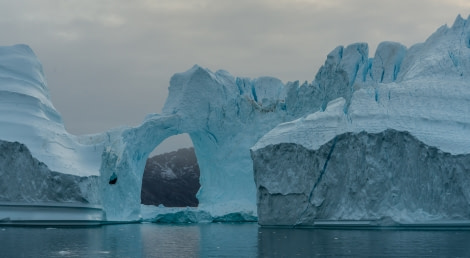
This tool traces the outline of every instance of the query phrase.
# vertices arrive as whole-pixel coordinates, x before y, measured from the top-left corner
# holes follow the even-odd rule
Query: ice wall
[[[259,225],[316,226],[318,221],[344,221],[372,221],[374,226],[388,226],[396,224],[408,224],[465,221],[470,220],[470,187],[470,154],[453,155],[422,143],[409,133],[389,129],[378,133],[369,133],[365,132],[340,134],[317,149],[311,150],[294,143],[281,143],[268,146],[253,153],[255,177],[258,188],[258,205]]]
[[[443,26],[427,40],[404,51],[400,45],[386,43],[380,45],[369,69],[365,72],[362,81],[356,78],[351,99],[339,98],[330,102],[324,111],[314,113],[293,121],[279,125],[260,139],[252,149],[252,154],[258,190],[258,211],[260,224],[295,225],[314,225],[319,220],[378,220],[387,217],[399,222],[428,222],[434,220],[468,220],[469,197],[467,189],[470,153],[470,140],[467,136],[470,128],[470,44],[470,24],[459,16],[452,27]],[[288,204],[288,213],[279,212]],[[379,187],[383,192],[370,190]],[[439,207],[447,207],[445,211]]]
[[[2,203],[29,203],[33,204],[42,203],[69,203],[87,205],[100,205],[101,201],[98,195],[98,180],[97,176],[79,176],[52,171],[43,163],[34,158],[26,146],[17,142],[8,142],[0,140],[0,207]],[[0,215],[0,220],[3,219]]]

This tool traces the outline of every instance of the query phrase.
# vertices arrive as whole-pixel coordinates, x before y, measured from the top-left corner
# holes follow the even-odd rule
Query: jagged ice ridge
[[[356,78],[350,99],[342,97],[329,102],[324,111],[311,114],[296,120],[281,124],[262,137],[252,149],[258,192],[258,205],[259,223],[267,225],[293,225],[314,226],[321,220],[365,220],[393,222],[400,224],[441,222],[459,220],[468,222],[470,165],[470,80],[470,27],[467,21],[459,16],[452,27],[443,26],[424,43],[413,46],[407,50],[396,44],[384,43],[379,46],[370,69],[365,62],[355,62]],[[330,53],[328,60],[337,60],[341,53],[340,49]],[[374,69],[374,64],[388,64],[382,68]],[[290,213],[278,213],[281,207]],[[375,77],[376,83],[370,83]]]

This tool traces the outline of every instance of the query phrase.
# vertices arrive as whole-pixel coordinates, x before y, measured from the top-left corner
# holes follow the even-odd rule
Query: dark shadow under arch
[[[183,134],[183,136],[179,135],[169,137],[158,146],[155,149],[149,156],[147,160],[143,175],[141,193],[141,203],[147,205],[162,205],[166,207],[197,207],[199,203],[196,194],[200,187],[199,179],[200,173],[199,168],[193,146],[187,146],[192,144],[188,134]],[[171,145],[179,149],[171,151]],[[185,144],[186,147],[181,148],[181,144]]]

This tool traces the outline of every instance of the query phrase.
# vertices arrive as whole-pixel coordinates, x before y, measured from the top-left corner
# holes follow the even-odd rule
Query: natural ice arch
[[[147,120],[140,127],[130,128],[120,128],[107,133],[110,140],[109,144],[104,150],[102,156],[102,161],[100,169],[101,179],[101,195],[103,202],[102,204],[108,220],[117,221],[135,220],[139,219],[140,213],[140,193],[144,168],[147,159],[152,150],[168,137],[179,133],[172,124],[176,124],[177,117],[172,116],[170,117],[164,117],[154,118],[153,123]],[[110,185],[105,182],[114,174],[118,177],[117,184]],[[151,129],[156,122],[160,124],[160,130],[156,129]]]
[[[176,74],[171,78],[168,97],[161,114],[149,114],[139,127],[118,129],[108,132],[109,145],[104,148],[100,172],[101,178],[109,179],[112,173],[116,173],[120,178],[117,184],[110,188],[106,181],[102,183],[102,192],[103,206],[109,220],[129,220],[138,219],[140,214],[140,195],[142,174],[148,154],[166,138],[176,134],[187,133],[192,140],[200,169],[200,179],[201,187],[197,195],[200,210],[208,213],[216,220],[228,218],[256,217],[256,193],[250,149],[260,138],[277,125],[283,122],[290,121],[320,109],[321,105],[339,97],[350,98],[349,92],[358,72],[354,64],[367,59],[367,44],[357,44],[346,47],[342,57],[348,57],[343,64],[340,57],[327,61],[320,70],[312,84],[295,82],[285,85],[278,79],[270,77],[261,77],[256,79],[236,78],[224,71],[212,72],[197,65],[185,72]],[[365,56],[358,55],[352,50],[362,48]],[[337,74],[341,75],[340,79],[332,80]]]
[[[154,115],[139,127],[128,129],[118,133],[124,136],[114,144],[105,149],[102,156],[103,160],[100,170],[101,176],[103,207],[106,212],[108,220],[117,221],[138,219],[140,212],[140,194],[142,178],[146,160],[153,149],[160,143],[168,137],[181,133],[175,126],[182,124],[180,119],[175,115],[169,116]],[[207,211],[213,216],[221,216],[231,213],[242,213],[255,214],[256,206],[255,200],[256,195],[249,152],[245,145],[234,139],[238,146],[228,146],[229,139],[223,139],[212,132],[201,131],[188,133],[193,142],[201,173],[200,178],[201,187],[197,195],[199,202],[199,208]],[[106,182],[114,172],[118,177],[118,184],[110,185]]]
[[[149,114],[140,126],[132,128],[121,128],[108,132],[109,145],[103,151],[100,172],[103,181],[101,191],[103,206],[109,220],[132,220],[140,218],[140,194],[143,171],[147,157],[157,145],[170,136],[185,133],[189,134],[194,147],[200,170],[200,179],[201,187],[197,195],[199,202],[199,208],[210,213],[214,218],[230,214],[246,214],[256,217],[256,192],[249,149],[263,135],[286,118],[284,85],[280,80],[266,77],[253,80],[236,78],[223,71],[214,73],[197,66],[186,72],[174,75],[170,82],[169,95],[161,114]],[[114,172],[118,177],[117,184],[110,186],[107,181]]]

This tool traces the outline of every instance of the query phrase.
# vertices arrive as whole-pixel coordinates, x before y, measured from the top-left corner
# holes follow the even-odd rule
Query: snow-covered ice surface
[[[409,131],[423,142],[454,154],[468,153],[470,149],[468,134],[470,114],[470,42],[470,24],[459,16],[451,28],[444,26],[437,30],[426,42],[412,46],[404,55],[394,43],[381,43],[373,60],[356,65],[357,77],[363,75],[362,80],[356,79],[350,87],[354,93],[350,99],[334,99],[328,106],[326,112],[318,112],[287,123],[281,124],[262,138],[252,149],[258,149],[277,142],[294,142],[299,143],[310,149],[315,149],[341,133],[359,131],[378,132],[391,128],[401,131]],[[388,56],[393,60],[400,60],[394,64],[391,60],[376,62],[379,56]],[[388,65],[378,69],[373,65],[378,63]],[[385,76],[395,70],[395,75],[392,79]],[[396,58],[390,53],[398,53],[404,58]],[[324,67],[327,67],[332,54],[330,54]],[[373,78],[379,78],[378,82]]]
[[[459,16],[452,27],[443,26],[425,42],[408,48],[398,43],[386,42],[380,44],[373,59],[368,57],[368,46],[364,42],[335,48],[328,56],[324,66],[320,69],[312,83],[289,82],[285,85],[278,79],[270,77],[252,79],[235,77],[224,71],[212,72],[202,67],[196,66],[171,78],[168,97],[161,114],[149,114],[140,126],[116,128],[100,134],[77,136],[67,134],[60,116],[51,103],[41,66],[31,49],[24,45],[0,47],[0,141],[23,143],[37,161],[44,163],[48,170],[65,177],[71,175],[81,178],[97,177],[97,186],[87,194],[94,197],[90,203],[101,205],[107,219],[113,221],[152,220],[151,214],[171,214],[171,210],[141,213],[140,196],[143,172],[148,155],[165,139],[175,134],[188,133],[193,142],[201,173],[200,177],[201,187],[198,193],[199,206],[196,210],[165,216],[165,220],[182,220],[184,216],[207,219],[204,214],[209,215],[211,220],[236,220],[257,217],[257,189],[253,175],[253,162],[250,155],[250,147],[255,153],[273,144],[294,143],[311,150],[318,149],[339,135],[349,132],[379,133],[387,129],[410,133],[418,141],[454,155],[468,153],[469,145],[467,136],[469,115],[469,98],[470,45],[469,24]],[[20,171],[9,172],[28,178],[29,174],[22,175]]]
[[[409,223],[438,220],[469,219],[470,193],[468,189],[470,165],[470,54],[470,23],[459,16],[452,27],[442,26],[429,39],[406,50],[395,43],[384,43],[379,46],[373,60],[356,65],[357,77],[351,88],[353,92],[350,98],[339,98],[329,102],[325,110],[279,125],[264,136],[252,149],[258,192],[258,209],[260,224],[305,225],[314,225],[315,220],[361,220],[389,218],[396,222]],[[306,165],[311,161],[318,161],[322,165]],[[289,146],[282,155],[276,152]],[[309,158],[302,159],[298,156],[305,155]],[[369,191],[379,187],[381,191]],[[343,141],[340,148],[338,143],[339,139]],[[290,210],[284,214],[279,210]]]

